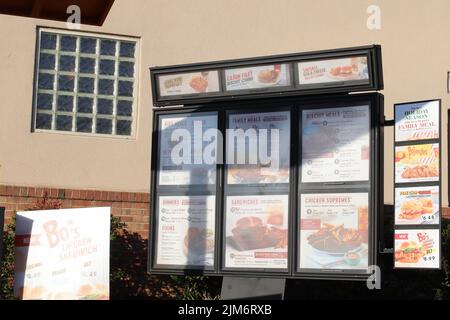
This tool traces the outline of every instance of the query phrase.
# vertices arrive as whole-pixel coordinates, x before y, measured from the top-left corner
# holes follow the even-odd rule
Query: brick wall
[[[106,206],[112,208],[112,214],[121,218],[127,225],[128,231],[138,233],[144,238],[148,238],[149,218],[149,193],[143,193],[117,192],[106,191],[65,189],[10,186],[0,185],[0,207],[5,207],[6,213],[5,224],[9,223],[14,213],[32,207],[38,199],[43,198],[46,192],[49,199],[56,199],[61,201],[63,208],[96,207],[102,207]]]

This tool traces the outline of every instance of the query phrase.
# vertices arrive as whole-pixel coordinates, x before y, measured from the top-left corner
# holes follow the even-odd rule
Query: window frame
[[[134,36],[127,36],[94,32],[90,32],[38,26],[36,30],[35,59],[33,85],[31,132],[36,133],[68,135],[131,140],[136,140],[138,135],[138,113],[140,86],[140,62],[141,58],[140,41],[140,37]],[[65,35],[79,37],[90,37],[95,39],[96,43],[96,52],[82,54],[82,58],[85,55],[91,55],[95,62],[95,66],[96,70],[91,74],[86,74],[96,81],[101,78],[110,79],[114,79],[114,95],[102,95],[98,93],[98,84],[94,83],[94,92],[85,94],[78,92],[78,78],[84,74],[78,72],[79,58],[75,62],[75,71],[59,71],[58,67],[60,52],[58,47],[59,37]],[[41,91],[38,86],[40,69],[40,57],[41,53],[47,53],[47,49],[41,50],[41,43],[42,33],[54,33],[57,37],[55,50],[49,49],[55,56],[55,64],[53,70],[44,70],[44,73],[52,74],[55,78],[61,75],[71,75],[75,76],[73,92],[67,92],[61,91],[57,89],[58,82],[56,78],[53,89],[43,89],[53,95],[52,107],[51,109],[38,112],[37,103],[38,93],[47,93]],[[89,97],[95,100],[104,98],[107,99],[113,98],[113,110],[111,115],[103,115],[97,113],[97,105],[94,100],[91,113],[79,113],[83,117],[92,119],[93,123],[96,119],[106,119],[111,120],[112,124],[111,134],[95,132],[95,123],[92,124],[92,128],[91,132],[80,132],[76,131],[76,122],[78,117],[77,104],[74,100],[73,107],[71,111],[56,111],[57,104],[56,100],[60,94],[75,97]],[[102,57],[100,53],[100,40],[107,40],[135,42],[135,52],[134,57],[129,57],[119,58],[118,54],[110,57],[114,62],[117,69],[117,75],[99,75],[99,69],[100,61]],[[126,100],[132,101],[132,111],[130,116],[121,116],[117,114],[118,92],[118,81],[126,79],[133,79],[133,97],[122,97]],[[134,61],[134,78],[119,77],[119,61]],[[68,115],[72,117],[72,131],[56,130],[56,115]],[[36,122],[38,113],[50,114],[52,117],[51,129],[41,129],[36,127]],[[126,120],[131,121],[131,131],[130,135],[118,135],[114,129],[118,120]],[[80,57],[79,44],[80,42],[77,37],[77,49],[72,55],[78,58]],[[115,46],[120,47],[120,42],[117,42]]]

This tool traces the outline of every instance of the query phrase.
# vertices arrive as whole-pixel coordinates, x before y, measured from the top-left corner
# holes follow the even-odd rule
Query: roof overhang
[[[101,26],[105,20],[115,0],[0,0],[0,14],[14,15],[33,18],[43,19],[66,22],[72,13],[67,13],[67,8],[72,5],[76,5],[80,7],[81,15],[81,24]]]

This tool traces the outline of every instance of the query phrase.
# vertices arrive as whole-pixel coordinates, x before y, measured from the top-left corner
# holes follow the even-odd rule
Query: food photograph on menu
[[[370,139],[370,112],[368,106],[353,106],[353,107],[318,109],[303,110],[302,115],[302,183],[358,181],[367,181],[369,177]]]
[[[190,115],[180,114],[182,115],[175,115],[161,116],[159,128],[159,160],[158,181],[159,185],[167,185],[178,186],[211,184],[215,184],[216,178],[216,163],[206,163],[202,153],[212,144],[217,144],[217,140],[206,141],[202,137],[208,129],[217,129],[217,115],[208,114]],[[178,135],[177,132],[187,133],[189,141],[185,141],[186,137]],[[191,156],[186,158],[186,154]]]
[[[395,224],[400,225],[432,224],[439,224],[440,218],[439,186],[429,186],[425,187],[420,187],[398,188],[395,189]]]
[[[319,194],[301,194],[300,221],[300,269],[342,269],[365,270],[368,266],[368,252],[369,224],[368,193],[323,193]]]
[[[287,269],[288,241],[288,195],[267,195],[263,196],[229,196],[226,198],[225,247],[225,267],[232,268],[254,268]]]
[[[220,92],[219,76],[218,71],[201,71],[203,72],[181,73],[170,75],[162,75],[158,77],[159,93],[161,97],[195,94],[200,94]]]
[[[439,130],[440,102],[436,100],[434,101],[421,102],[406,104],[400,104],[395,106],[395,141],[397,142],[430,139],[439,139]]]
[[[394,246],[395,265],[396,268],[440,268],[440,229],[416,229],[414,230],[395,230],[395,242]]]
[[[421,182],[432,181],[439,181],[439,144],[421,144],[417,145],[399,146],[395,147],[395,182],[398,183]]]
[[[236,132],[240,131],[242,135],[235,134],[234,140],[227,139],[227,150],[232,147],[234,151],[234,156],[233,163],[228,163],[227,168],[227,184],[256,184],[289,183],[290,149],[290,111],[281,111],[279,112],[246,113],[234,114],[229,115],[229,120],[228,128]],[[245,154],[245,163],[238,163],[239,156]],[[261,152],[267,156],[267,161],[261,161]],[[251,156],[256,156],[254,163],[250,163]]]
[[[298,77],[300,85],[314,85],[326,83],[344,82],[351,81],[369,81],[369,70],[366,56],[353,56],[355,57],[341,58],[337,59],[319,60],[307,61],[298,63]]]
[[[273,65],[257,66],[225,70],[225,82],[227,91],[231,91],[266,88],[290,86],[290,70],[288,64],[277,64]]]
[[[157,256],[156,263],[161,265],[194,266],[213,266],[214,262],[215,230],[215,196],[160,196],[158,206],[157,235]]]

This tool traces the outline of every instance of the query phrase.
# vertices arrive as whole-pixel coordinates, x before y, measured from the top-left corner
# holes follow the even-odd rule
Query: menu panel
[[[160,196],[158,205],[157,254],[157,258],[156,263],[164,265],[199,266],[213,266],[214,262],[215,232],[215,196]]]
[[[161,116],[159,130],[159,162],[158,181],[159,185],[171,185],[175,186],[192,185],[215,184],[216,178],[216,154],[209,150],[217,150],[217,129],[217,115],[205,114],[181,114],[179,115]],[[212,139],[203,139],[207,135]]]
[[[410,230],[395,230],[395,268],[425,268],[438,269],[440,266],[440,229],[412,229]]]
[[[439,139],[439,101],[429,101],[427,102],[421,102],[406,104],[401,104],[396,106],[395,115],[395,141],[397,142],[430,139]]]
[[[225,70],[225,85],[227,91],[233,91],[255,89],[285,87],[291,85],[291,80],[289,64],[273,64],[275,65],[254,66],[242,68],[229,69]]]
[[[365,181],[369,179],[370,139],[370,115],[369,106],[355,106],[351,107],[304,110],[302,114],[302,182],[334,182],[357,181]]]
[[[196,94],[203,94],[220,92],[219,76],[219,72],[217,71],[207,71],[161,75],[158,78],[159,95],[162,97]]]
[[[345,270],[352,269],[367,269],[368,265],[369,207],[368,193],[320,193],[318,194],[302,194],[300,206],[300,269],[316,269],[329,270],[341,269]]]
[[[279,112],[268,112],[237,114],[231,114],[228,119],[227,160],[228,164],[227,169],[227,180],[228,184],[255,184],[278,183],[289,183],[290,151],[290,111],[281,111]]]
[[[354,57],[340,58],[336,59],[318,60],[307,61],[298,63],[298,77],[300,85],[312,85],[330,83],[338,83],[354,81],[362,81],[369,82],[369,70],[366,56],[352,56]]]
[[[395,146],[395,182],[398,183],[426,182],[435,181],[439,181],[439,143],[433,144],[421,144],[417,145]]]
[[[395,224],[400,225],[434,224],[439,224],[440,216],[439,186],[429,186],[425,187],[420,187],[398,188],[395,189]]]
[[[225,267],[234,268],[258,268],[287,269],[288,256],[288,195],[256,195],[252,196],[226,196],[225,248]]]

